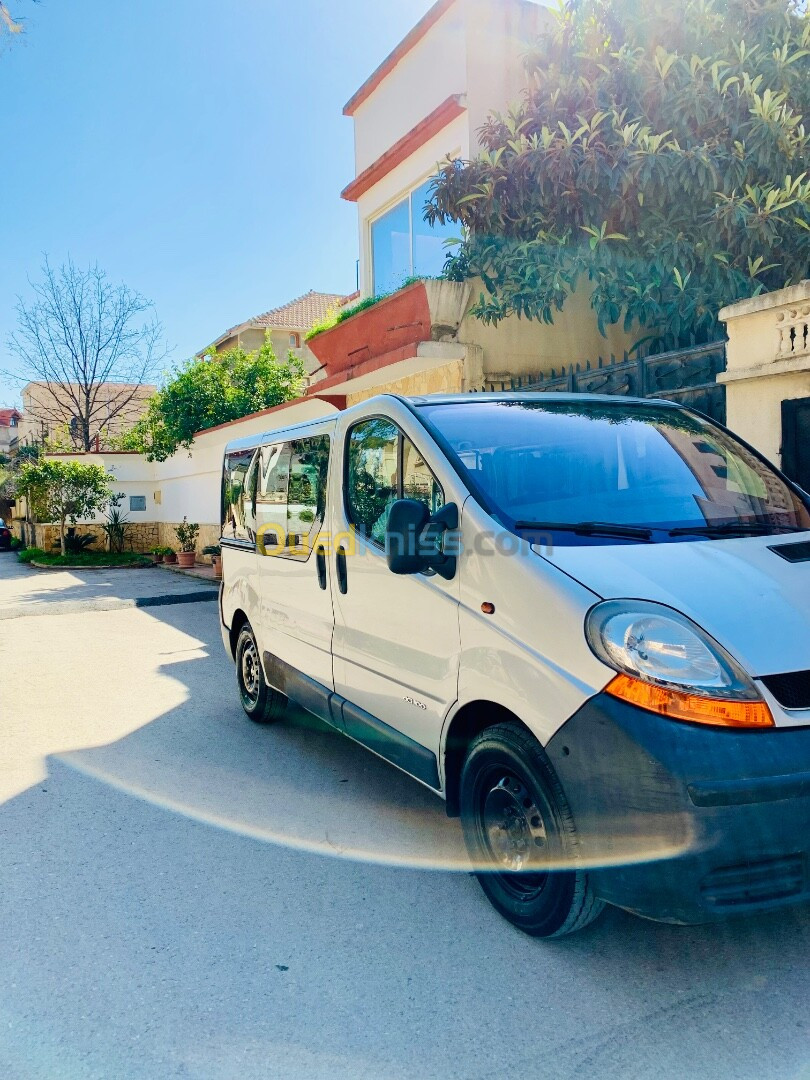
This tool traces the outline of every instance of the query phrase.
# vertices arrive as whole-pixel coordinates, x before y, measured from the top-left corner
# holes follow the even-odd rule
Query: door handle
[[[319,545],[316,550],[316,566],[319,586],[322,590],[326,590],[327,586],[326,553],[324,545]]]
[[[337,551],[336,556],[336,567],[339,591],[342,595],[347,593],[347,573],[346,552],[344,548],[340,547]]]

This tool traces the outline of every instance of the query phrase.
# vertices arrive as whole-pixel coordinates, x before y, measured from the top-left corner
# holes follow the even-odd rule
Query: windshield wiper
[[[606,522],[590,521],[571,523],[544,521],[516,521],[514,527],[522,530],[526,529],[548,531],[566,531],[581,535],[592,536],[601,535],[628,538],[648,542],[652,542],[652,531],[648,528],[637,526]]]
[[[796,532],[805,531],[801,527],[785,524],[758,522],[728,522],[722,523],[680,527],[668,530],[669,536],[691,535],[728,536],[735,535],[769,535],[780,532]]]

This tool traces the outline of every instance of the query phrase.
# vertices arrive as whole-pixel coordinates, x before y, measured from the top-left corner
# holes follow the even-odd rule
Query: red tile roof
[[[0,426],[10,426],[11,419],[14,418],[21,419],[22,414],[16,408],[0,408]]]
[[[344,297],[339,294],[326,294],[311,290],[305,294],[281,306],[264,313],[251,320],[252,325],[271,327],[293,328],[307,330],[325,318],[331,309],[339,306]]]
[[[245,329],[255,327],[271,329],[280,328],[306,332],[315,324],[324,320],[333,308],[341,306],[345,298],[342,294],[328,294],[310,290],[310,291],[285,304],[253,317],[228,329],[217,338],[213,344],[217,345]]]

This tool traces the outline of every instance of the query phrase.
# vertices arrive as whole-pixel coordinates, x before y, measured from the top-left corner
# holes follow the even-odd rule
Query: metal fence
[[[724,424],[726,416],[725,387],[716,382],[716,376],[726,369],[725,342],[715,342],[670,352],[631,358],[626,354],[621,361],[612,356],[609,361],[599,360],[596,366],[575,364],[544,374],[530,374],[502,380],[486,380],[485,389],[493,391],[516,390],[623,395],[649,398],[658,397],[673,400],[698,410]]]

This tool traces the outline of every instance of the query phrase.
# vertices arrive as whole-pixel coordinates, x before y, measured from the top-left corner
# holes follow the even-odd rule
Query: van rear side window
[[[255,508],[258,549],[260,554],[307,560],[323,522],[325,509],[330,439],[327,434],[261,447]]]
[[[252,543],[255,538],[253,531],[253,490],[255,479],[255,469],[250,468],[256,454],[254,449],[231,452],[226,456],[224,466],[222,496],[222,538]]]

